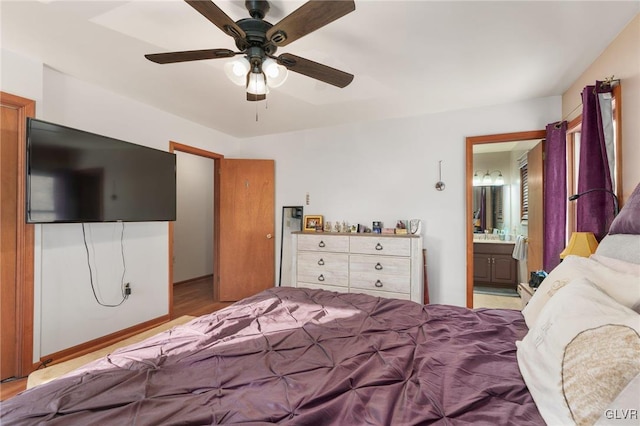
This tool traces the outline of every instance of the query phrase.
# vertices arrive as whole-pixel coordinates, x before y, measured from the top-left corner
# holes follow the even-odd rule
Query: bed
[[[640,235],[607,235],[593,258],[567,258],[546,278],[523,311],[495,309],[471,309],[441,305],[427,305],[360,294],[282,287],[271,289],[122,349],[53,381],[31,389],[2,403],[0,422],[4,425],[56,424],[199,425],[208,424],[375,425],[462,424],[484,425],[605,424],[610,420],[638,420],[637,396],[640,389]],[[630,218],[632,230],[640,216],[640,191],[638,187],[619,217]]]

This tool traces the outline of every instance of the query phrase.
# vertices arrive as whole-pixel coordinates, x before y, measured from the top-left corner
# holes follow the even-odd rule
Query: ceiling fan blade
[[[160,64],[163,64],[181,62],[202,60],[211,59],[226,58],[235,56],[237,52],[227,49],[207,49],[203,50],[186,51],[151,54],[144,55],[150,61]]]
[[[195,9],[206,18],[228,35],[234,38],[245,38],[246,36],[245,32],[227,15],[216,5],[211,0],[186,0],[184,1]]]
[[[338,87],[343,88],[350,84],[354,78],[353,75],[325,65],[291,54],[285,53],[276,58],[278,63],[284,66],[291,71],[296,72]]]
[[[311,0],[284,18],[267,31],[267,39],[279,46],[284,46],[322,27],[347,14],[355,10],[355,2],[352,0]]]

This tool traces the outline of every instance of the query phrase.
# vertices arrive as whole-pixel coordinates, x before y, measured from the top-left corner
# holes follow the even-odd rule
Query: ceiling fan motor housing
[[[245,32],[246,36],[244,39],[240,38],[235,38],[236,46],[242,51],[243,51],[251,47],[261,47],[267,55],[274,55],[278,47],[272,42],[267,40],[266,33],[273,25],[270,23],[261,19],[251,18],[244,18],[235,23]]]

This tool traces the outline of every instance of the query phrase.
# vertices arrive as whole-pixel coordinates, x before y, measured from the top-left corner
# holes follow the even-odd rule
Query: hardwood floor
[[[5,382],[0,384],[0,401],[3,401],[25,390],[27,383],[27,378],[23,378]]]
[[[229,302],[216,302],[213,298],[213,276],[208,276],[197,279],[175,284],[173,298],[174,302],[173,309],[173,318],[177,318],[183,315],[199,316],[216,311],[232,304]]]
[[[174,285],[174,304],[173,317],[177,318],[184,315],[200,316],[212,312],[216,311],[230,305],[230,302],[215,302],[213,299],[213,290],[212,275],[198,279]],[[0,401],[3,401],[25,390],[27,381],[26,377],[0,384]]]

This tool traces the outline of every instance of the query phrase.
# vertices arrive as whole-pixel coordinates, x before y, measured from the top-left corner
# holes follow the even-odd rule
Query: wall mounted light
[[[582,196],[595,191],[600,191],[605,192],[609,194],[613,197],[614,205],[614,218],[619,212],[619,204],[618,199],[616,195],[613,191],[603,188],[594,188],[584,191],[584,192],[572,195],[568,198],[569,201],[573,201],[576,200]]]
[[[481,179],[479,172],[483,172],[479,170],[474,173],[473,180],[473,186],[492,186],[490,185],[499,186],[504,185],[504,178],[500,170],[496,170],[489,172],[488,169]],[[492,178],[492,174],[497,172],[498,176],[494,179]]]

